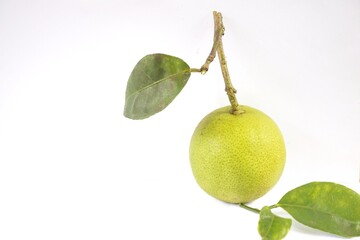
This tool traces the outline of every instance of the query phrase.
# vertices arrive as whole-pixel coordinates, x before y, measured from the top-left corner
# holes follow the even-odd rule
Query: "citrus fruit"
[[[197,182],[203,190],[213,197],[226,202],[235,203],[243,203],[252,201],[262,196],[266,193],[276,184],[280,177],[284,168],[286,154],[284,141],[281,133],[278,127],[272,119],[262,112],[256,109],[246,106],[241,106],[243,112],[237,115],[230,113],[231,106],[227,106],[216,110],[205,116],[196,128],[191,139],[190,148],[190,161],[193,174]]]

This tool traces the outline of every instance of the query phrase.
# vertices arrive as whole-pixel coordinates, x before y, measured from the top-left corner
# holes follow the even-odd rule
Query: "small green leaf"
[[[161,111],[170,104],[183,88],[186,84],[191,74],[190,67],[182,60],[176,57],[163,54],[152,54],[146,56],[139,61],[133,70],[129,78],[127,85],[124,112],[125,116],[132,119],[143,119],[151,116]]]
[[[346,237],[360,236],[360,195],[354,191],[344,186],[335,183],[325,182],[313,182],[294,189],[285,194],[277,205],[281,207],[285,210],[298,221],[303,224],[323,231]]]
[[[262,240],[280,240],[284,238],[287,234],[290,228],[292,223],[291,219],[284,218],[280,217],[277,216],[272,213],[269,207],[266,206],[261,209],[260,214],[260,219],[258,225],[258,231],[262,238]]]

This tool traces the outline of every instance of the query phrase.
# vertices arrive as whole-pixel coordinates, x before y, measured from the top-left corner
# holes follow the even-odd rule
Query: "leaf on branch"
[[[151,116],[161,111],[168,106],[185,86],[191,74],[190,66],[182,60],[176,57],[163,54],[152,54],[146,56],[139,61],[133,70],[129,78],[127,85],[124,112],[125,116],[132,119],[143,119]]]
[[[266,206],[261,209],[260,214],[260,219],[258,225],[258,231],[262,238],[262,240],[280,240],[284,238],[287,234],[290,228],[292,223],[291,219],[284,218],[280,217],[277,216],[272,213],[269,207]]]
[[[285,210],[299,222],[310,227],[345,237],[351,237],[360,236],[360,195],[354,191],[344,186],[335,183],[327,182],[313,182],[294,189],[284,195],[277,205]]]

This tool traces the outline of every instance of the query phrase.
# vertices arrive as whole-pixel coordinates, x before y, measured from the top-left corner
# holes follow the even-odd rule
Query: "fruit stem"
[[[260,210],[255,208],[250,207],[242,203],[240,203],[239,206],[249,211],[259,214],[260,212]]]
[[[237,115],[243,113],[244,111],[238,103],[236,96],[236,90],[233,86],[231,81],[223,48],[222,37],[224,34],[225,29],[223,25],[222,16],[220,12],[213,11],[214,21],[214,36],[213,45],[209,55],[206,60],[204,64],[202,65],[200,69],[192,68],[190,72],[199,72],[204,75],[208,70],[211,63],[215,58],[218,54],[221,69],[225,84],[225,90],[227,93],[231,106],[230,113]]]
[[[221,38],[224,32],[224,28],[222,27],[218,27],[220,26],[217,20],[217,16],[215,15],[219,14],[215,11],[213,12],[214,20],[214,30],[213,45],[209,55],[206,60],[204,64],[201,66],[200,71],[203,75],[208,71],[209,67],[209,66],[215,58],[216,57],[216,53],[218,49],[218,47],[221,41]],[[221,13],[219,13],[220,15],[221,17]]]
[[[230,77],[228,69],[225,55],[222,41],[222,37],[224,34],[225,29],[223,24],[222,17],[221,13],[219,12],[213,11],[215,26],[215,32],[219,31],[221,32],[220,36],[218,40],[217,48],[217,52],[219,59],[221,69],[225,84],[225,90],[227,93],[229,100],[231,104],[231,113],[236,115],[240,114],[244,112],[241,108],[237,101],[236,95],[236,90],[233,86]]]

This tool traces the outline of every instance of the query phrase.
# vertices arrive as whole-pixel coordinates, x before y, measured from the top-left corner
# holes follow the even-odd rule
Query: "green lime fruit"
[[[283,171],[285,163],[286,153],[284,141],[280,130],[274,121],[264,113],[256,109],[246,106],[241,106],[243,112],[236,115],[230,113],[231,106],[227,106],[216,110],[205,116],[196,128],[191,139],[190,148],[190,161],[193,174],[197,182],[202,189],[210,195],[220,200],[231,203],[244,203],[252,201],[266,194],[278,181]]]

